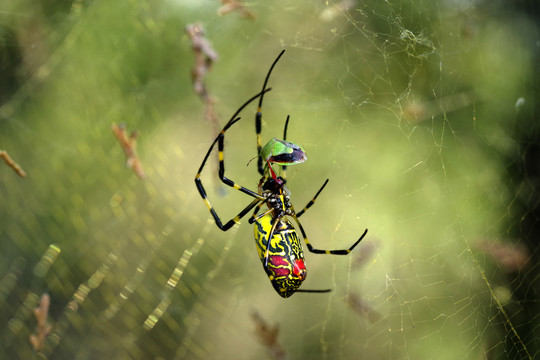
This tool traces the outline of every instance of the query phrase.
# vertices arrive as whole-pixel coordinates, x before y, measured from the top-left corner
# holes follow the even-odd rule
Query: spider
[[[314,248],[310,243],[304,229],[298,219],[313,205],[319,195],[328,183],[328,178],[314,196],[301,211],[296,212],[290,200],[290,192],[286,186],[286,167],[304,162],[307,158],[303,148],[293,143],[286,141],[289,116],[287,116],[282,140],[272,138],[263,148],[261,140],[262,106],[264,95],[272,89],[266,87],[273,69],[285,51],[284,49],[273,62],[264,81],[262,91],[245,102],[233,115],[210,146],[195,177],[195,184],[202,198],[219,228],[224,231],[228,230],[253,209],[254,211],[248,222],[254,224],[254,233],[257,250],[264,269],[276,292],[285,299],[296,292],[305,292],[318,293],[331,291],[330,289],[316,290],[299,289],[307,274],[302,247],[295,228],[289,218],[293,219],[300,231],[309,251],[316,254],[348,255],[367,234],[367,229],[349,249],[327,250]],[[257,147],[257,168],[261,177],[256,192],[234,182],[225,176],[224,145],[225,134],[228,129],[240,120],[238,116],[244,108],[256,99],[260,100],[255,118]],[[233,218],[224,223],[210,203],[200,177],[203,169],[216,143],[218,144],[219,178],[225,184],[253,198],[251,202]],[[281,167],[280,177],[273,169],[272,163]],[[263,204],[269,208],[259,213]]]

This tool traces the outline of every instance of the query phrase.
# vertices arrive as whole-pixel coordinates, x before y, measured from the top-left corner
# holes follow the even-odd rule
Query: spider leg
[[[309,251],[316,254],[339,255],[347,255],[357,246],[360,241],[364,238],[368,231],[367,228],[364,232],[360,237],[350,248],[346,249],[331,250],[317,249],[313,247],[310,243],[304,230],[296,215],[293,213],[292,217],[293,217],[301,232],[307,247]]]
[[[261,176],[264,176],[264,172],[263,161],[262,157],[260,155],[262,147],[261,131],[262,129],[262,115],[263,95],[259,99],[258,109],[255,118],[256,138],[257,138],[258,170]],[[264,94],[270,76],[273,69],[285,51],[284,49],[274,61],[271,66],[264,81],[263,86],[261,93]]]
[[[257,214],[264,203],[265,202],[260,202],[255,208],[253,214],[248,221],[249,224],[251,224],[257,221],[264,216],[272,212],[273,210],[274,209],[270,209],[260,214]]]
[[[319,290],[309,289],[297,289],[296,292],[311,293],[327,293],[332,291],[332,289],[323,289]]]
[[[287,130],[289,122],[290,116],[291,115],[287,115],[286,121],[285,123],[283,137],[283,141],[286,141],[287,137]],[[286,172],[287,166],[285,165],[281,167],[281,176],[285,181],[286,179]]]
[[[277,224],[280,219],[280,218],[273,217],[272,220],[272,227],[270,232],[268,238],[266,246],[265,255],[265,260],[264,267],[266,270],[268,266],[269,250],[272,238]]]
[[[326,180],[316,194],[300,212],[296,213],[296,217],[300,217],[303,213],[313,205],[319,194],[320,194],[327,184],[329,180],[330,179],[326,179]]]
[[[253,191],[235,183],[235,182],[225,176],[224,153],[224,142],[225,132],[240,119],[237,115],[250,103],[271,89],[265,89],[264,91],[254,96],[247,101],[238,109],[213,142],[207,152],[195,177],[195,183],[200,194],[203,200],[207,206],[217,225],[221,230],[226,231],[232,227],[236,223],[260,202],[265,200],[265,198]],[[207,160],[216,143],[218,143],[219,171],[220,180],[225,184],[238,190],[254,198],[256,198],[242,210],[238,215],[227,222],[224,225],[217,213],[212,206],[208,198],[200,177]]]

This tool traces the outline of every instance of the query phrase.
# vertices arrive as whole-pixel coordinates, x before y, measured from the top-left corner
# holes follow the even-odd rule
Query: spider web
[[[77,1],[37,5],[29,1],[4,1],[0,8],[0,146],[28,175],[23,179],[2,161],[0,168],[0,354],[6,358],[96,359],[101,358],[227,359],[232,358],[393,359],[458,358],[523,359],[539,357],[538,314],[538,136],[538,6],[530,0],[509,3],[476,1],[400,1],[252,2],[228,14],[218,1]],[[204,105],[193,92],[190,75],[194,56],[184,26],[200,22],[219,57],[203,80],[213,97],[221,127],[242,103],[260,90],[266,71],[281,49],[287,50],[273,72],[263,110],[263,140],[281,136],[286,116],[291,115],[288,138],[307,149],[308,162],[287,169],[288,184],[297,210],[304,206],[328,177],[329,184],[301,220],[314,246],[326,249],[348,248],[367,227],[370,233],[348,257],[306,254],[309,275],[302,288],[333,290],[328,294],[297,294],[286,300],[275,294],[257,258],[251,226],[245,220],[226,233],[216,228],[193,183],[194,174],[216,133],[212,125],[203,118]],[[242,112],[242,119],[227,132],[225,155],[227,176],[253,190],[258,183],[255,162],[246,165],[255,154],[254,105]],[[210,199],[223,220],[235,216],[251,199],[220,184],[214,155],[201,175]],[[146,177],[142,180],[124,166],[124,155],[110,128],[121,122],[138,131],[137,149]]]

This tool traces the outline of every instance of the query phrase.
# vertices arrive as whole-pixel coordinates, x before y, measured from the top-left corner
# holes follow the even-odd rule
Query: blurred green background
[[[0,161],[0,359],[46,358],[61,359],[258,359],[270,358],[309,359],[508,359],[536,358],[539,353],[537,240],[535,211],[537,206],[535,172],[526,163],[537,144],[538,48],[537,6],[533,2],[445,1],[412,0],[378,1],[249,2],[244,5],[256,18],[244,18],[240,10],[219,16],[220,0],[53,1],[4,0],[0,6],[0,146],[29,174],[24,180]],[[252,228],[246,220],[226,233],[216,228],[194,185],[193,178],[215,134],[215,126],[204,117],[205,106],[193,90],[191,74],[195,59],[185,27],[198,21],[204,26],[206,36],[219,56],[204,79],[221,127],[242,103],[259,91],[269,66],[282,49],[287,50],[274,71],[264,105],[263,141],[280,136],[286,116],[290,113],[289,139],[305,147],[309,161],[288,170],[289,187],[297,210],[308,202],[327,177],[331,180],[314,206],[301,219],[314,247],[329,249],[346,248],[368,227],[368,237],[347,258],[306,254],[309,273],[304,289],[334,289],[330,294],[297,294],[286,300],[274,293],[256,254]],[[245,166],[255,154],[254,106],[241,113],[242,120],[227,133],[225,156],[228,177],[255,191],[259,180],[254,162]],[[211,200],[222,219],[232,218],[252,199],[220,184],[214,155],[202,175]],[[147,178],[141,180],[125,167],[125,156],[111,130],[112,123],[126,123],[129,131],[138,129],[137,150]],[[37,353],[29,340],[39,330],[33,311],[43,293],[49,294],[48,322],[52,329]],[[280,328],[275,340],[256,334],[260,321]],[[530,218],[531,228],[523,228],[523,218]]]

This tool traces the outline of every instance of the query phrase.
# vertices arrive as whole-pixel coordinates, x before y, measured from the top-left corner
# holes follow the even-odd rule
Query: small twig
[[[250,18],[248,19],[253,20],[256,18],[255,14],[246,8],[245,3],[241,2],[237,0],[221,0],[223,5],[218,10],[218,15],[222,16],[233,11],[239,10],[240,16],[246,18]]]
[[[526,270],[531,263],[531,255],[529,251],[525,246],[521,244],[497,242],[486,239],[482,239],[476,244],[476,248],[490,256],[493,261],[502,268],[505,272],[510,273]]]
[[[377,250],[377,243],[373,241],[366,241],[361,245],[353,262],[353,266],[356,270],[360,268],[367,264]]]
[[[195,63],[192,69],[192,80],[195,93],[203,99],[203,101],[209,96],[204,83],[204,78],[211,68],[212,64],[218,60],[217,52],[213,49],[209,41],[205,37],[205,32],[202,24],[197,23],[195,24],[188,24],[185,28],[186,34],[190,37],[193,52],[195,56]]]
[[[474,106],[478,100],[474,93],[465,92],[456,93],[440,98],[434,99],[430,101],[426,101],[412,100],[403,106],[402,111],[402,117],[410,123],[418,123],[432,119],[443,114],[447,114],[467,108],[472,108],[474,115]]]
[[[41,296],[39,306],[34,309],[34,314],[37,321],[37,325],[36,334],[30,335],[30,341],[33,347],[34,351],[40,351],[44,344],[46,337],[51,333],[52,327],[48,322],[48,314],[50,303],[50,296],[46,293]]]
[[[204,118],[211,124],[212,130],[211,138],[214,138],[220,132],[219,118],[215,110],[215,101],[208,91],[204,81],[207,74],[210,70],[214,62],[218,61],[218,55],[210,43],[206,38],[203,26],[199,23],[185,25],[185,31],[191,42],[191,46],[194,56],[194,65],[191,71],[192,82],[194,91],[205,105]]]
[[[138,131],[132,131],[128,137],[125,123],[124,125],[122,122],[120,125],[112,124],[112,130],[114,134],[124,151],[126,158],[126,167],[132,169],[135,174],[141,179],[145,179],[145,174],[143,170],[142,165],[137,155],[135,147],[136,147],[136,139],[138,135]]]
[[[372,324],[382,319],[382,315],[376,311],[368,304],[364,301],[356,294],[350,293],[347,297],[347,302],[350,308],[358,314],[363,317],[368,319]]]
[[[279,360],[283,360],[287,358],[286,353],[279,343],[277,338],[279,333],[279,324],[271,326],[255,311],[251,312],[251,317],[254,322],[256,326],[256,333],[257,337],[262,344],[266,347],[272,359]]]
[[[185,30],[191,41],[191,44],[195,59],[194,66],[191,71],[192,82],[194,91],[198,95],[205,105],[204,118],[211,122],[213,129],[215,135],[219,130],[219,120],[214,108],[215,101],[208,91],[204,82],[205,77],[210,70],[214,62],[218,61],[218,54],[212,47],[210,43],[205,37],[205,32],[201,23],[186,25]]]
[[[27,175],[25,171],[15,162],[13,160],[8,154],[6,151],[0,150],[0,158],[3,158],[6,164],[14,170],[20,177],[25,178]]]

